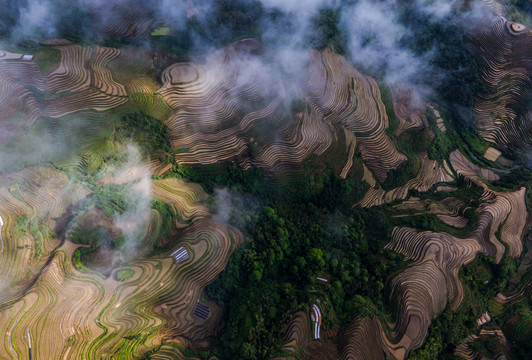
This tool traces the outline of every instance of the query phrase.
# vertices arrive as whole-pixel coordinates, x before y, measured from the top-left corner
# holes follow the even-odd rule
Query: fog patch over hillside
[[[89,38],[94,31],[127,15],[137,14],[154,20],[152,27],[169,26],[182,32],[190,32],[191,49],[202,49],[203,55],[197,56],[192,50],[189,60],[203,64],[208,74],[214,76],[223,84],[233,74],[224,71],[223,57],[211,55],[219,45],[215,40],[217,30],[222,35],[230,31],[226,23],[233,20],[228,13],[216,14],[224,6],[241,6],[243,10],[256,12],[256,18],[246,13],[250,23],[241,26],[258,26],[258,41],[265,45],[264,55],[258,56],[240,50],[231,60],[233,68],[238,69],[235,86],[224,89],[237,99],[238,86],[249,82],[262,81],[272,93],[279,91],[279,82],[288,86],[282,100],[286,106],[301,96],[296,89],[305,79],[312,37],[329,36],[326,29],[317,28],[316,23],[323,17],[332,22],[345,37],[345,55],[356,68],[392,85],[411,87],[424,97],[434,93],[436,88],[449,76],[460,76],[460,68],[442,69],[434,61],[438,56],[438,49],[430,48],[415,52],[411,43],[416,34],[415,22],[408,22],[408,11],[434,24],[450,22],[469,29],[480,21],[492,18],[489,8],[480,0],[467,2],[467,7],[462,0],[417,0],[410,2],[396,0],[370,1],[313,0],[308,2],[272,0],[226,2],[211,0],[194,1],[184,0],[175,1],[161,0],[147,3],[134,0],[105,1],[101,0],[78,0],[70,3],[60,0],[29,0],[19,2],[15,12],[13,0],[0,5],[0,14],[13,13],[17,23],[11,30],[11,40],[26,38],[40,39],[60,36],[73,13],[87,18],[78,25]],[[69,138],[62,133],[76,134],[83,131],[85,124],[82,120],[78,126],[77,122],[58,123],[61,130],[46,130],[39,139],[26,135],[33,151],[6,153],[0,160],[0,170],[14,163],[31,163],[35,158],[58,157],[69,152],[70,144],[64,145],[53,137]],[[145,46],[152,40],[148,35]]]
[[[144,232],[147,227],[150,218],[152,194],[152,185],[151,174],[147,166],[142,164],[139,148],[131,143],[126,146],[125,152],[127,161],[114,168],[111,168],[109,172],[111,176],[115,177],[132,168],[137,169],[136,174],[136,178],[126,184],[126,207],[123,213],[115,214],[114,219],[115,226],[120,229],[125,239],[125,241],[121,248],[122,253],[126,258],[131,258],[137,255],[140,250],[140,242]]]
[[[347,56],[360,69],[389,83],[413,88],[425,97],[433,93],[443,79],[452,74],[434,64],[434,60],[438,55],[438,49],[431,48],[415,53],[412,48],[411,39],[420,35],[417,22],[411,20],[413,15],[437,26],[441,24],[463,28],[464,33],[481,23],[493,21],[495,17],[490,8],[481,0],[466,2],[459,0],[416,0],[415,3],[396,0],[373,1],[369,0],[345,1],[311,1],[303,5],[300,1],[260,0],[266,13],[280,12],[282,16],[276,15],[273,20],[267,17],[263,22],[262,37],[266,44],[272,44],[280,62],[288,64],[296,62],[296,65],[286,67],[296,73],[306,59],[310,38],[324,34],[316,34],[323,29],[316,29],[316,24],[320,17],[327,16],[327,9],[339,13],[338,31],[345,36]]]
[[[418,57],[409,50],[400,45],[400,39],[409,31],[399,21],[393,4],[389,2],[377,2],[365,0],[361,0],[347,10],[342,16],[343,25],[349,30],[348,46],[352,59],[372,71],[382,73],[387,80],[394,83],[399,82],[408,82],[419,71],[427,66],[425,59]]]
[[[421,54],[414,53],[404,40],[415,31],[415,24],[408,21],[409,11],[435,22],[452,22],[461,24],[467,28],[492,17],[491,9],[481,0],[468,1],[458,0],[417,0],[410,2],[395,0],[372,1],[368,0],[345,1],[335,0],[312,0],[304,3],[293,0],[268,0],[227,2],[212,0],[159,0],[147,3],[135,0],[106,1],[102,0],[80,0],[63,4],[61,0],[28,0],[19,3],[17,22],[11,33],[11,39],[31,38],[38,39],[60,36],[75,15],[75,20],[84,19],[75,28],[88,38],[93,38],[107,26],[113,26],[125,19],[154,19],[152,27],[169,26],[178,33],[188,32],[191,49],[200,49],[204,54],[219,46],[216,38],[229,37],[231,31],[228,27],[232,20],[247,22],[241,25],[243,31],[247,31],[249,26],[256,26],[261,40],[275,52],[278,63],[284,75],[300,73],[308,57],[309,40],[318,30],[314,25],[324,9],[338,11],[340,15],[339,30],[346,35],[347,54],[353,62],[392,83],[403,83],[420,88],[420,92],[425,93],[434,89],[427,88],[427,81],[421,81],[419,77],[430,77],[435,82],[447,75],[440,69],[433,69],[432,60],[436,52],[428,50]],[[255,25],[251,15],[231,18],[229,13],[216,13],[224,9],[231,11],[232,7],[255,13],[258,21]],[[5,13],[14,5],[9,2],[0,12]]]
[[[239,192],[229,187],[220,187],[214,189],[214,194],[212,206],[212,211],[214,215],[214,221],[222,224],[235,226],[242,231],[248,231],[253,228],[257,223],[259,215],[264,204],[262,201],[248,193]]]
[[[480,0],[470,2],[467,8],[461,7],[464,1],[416,0],[414,4],[407,4],[394,0],[379,1],[359,0],[352,6],[342,13],[342,23],[348,32],[348,48],[353,61],[374,73],[380,74],[386,81],[393,84],[406,85],[415,89],[421,94],[427,95],[435,90],[438,82],[448,75],[443,69],[435,67],[433,61],[438,54],[436,47],[422,53],[414,52],[409,42],[412,38],[422,35],[416,27],[416,22],[410,20],[412,15],[422,18],[435,26],[440,23],[462,27],[467,31],[477,24],[479,20],[490,21],[493,15],[487,6]],[[427,77],[434,86],[428,85]]]
[[[56,10],[48,1],[32,0],[28,0],[26,6],[20,7],[20,14],[17,28],[15,28],[15,34],[21,37],[32,37],[36,34],[40,34],[44,37],[54,36],[56,32],[56,26],[57,16]]]

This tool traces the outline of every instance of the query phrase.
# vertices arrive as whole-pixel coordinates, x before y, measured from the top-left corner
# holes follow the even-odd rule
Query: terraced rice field
[[[434,201],[429,199],[423,200],[412,197],[394,206],[394,209],[415,214],[423,214],[428,213],[437,215],[440,220],[449,225],[458,228],[463,228],[467,225],[469,220],[463,216],[463,214],[467,207],[465,203],[455,198],[451,197],[446,198],[440,201]],[[397,217],[404,216],[410,216],[408,215],[396,215]]]
[[[479,134],[488,141],[496,144],[504,150],[515,151],[525,149],[530,146],[531,140],[532,113],[529,105],[522,106],[517,104],[526,104],[526,98],[531,80],[529,75],[532,68],[532,32],[526,26],[509,21],[501,15],[495,23],[479,32],[475,37],[477,52],[484,60],[484,65],[481,70],[482,79],[492,90],[490,94],[477,94],[474,110]]]
[[[0,259],[0,266],[3,270],[0,283],[3,289],[0,299],[0,303],[17,298],[33,281],[44,261],[54,250],[58,244],[57,240],[52,238],[46,228],[53,229],[59,218],[72,204],[76,204],[88,194],[88,190],[79,184],[70,184],[66,175],[57,171],[47,168],[27,168],[25,170],[0,177],[2,185],[0,189],[0,210],[4,224],[2,229],[4,234],[3,238],[4,250]],[[36,227],[31,224],[44,224]]]
[[[13,61],[0,61],[0,111],[4,114],[0,122],[1,136],[5,141],[18,135],[25,129],[29,128],[39,117],[59,118],[69,114],[89,110],[100,112],[114,108],[126,103],[128,99],[125,88],[114,80],[110,72],[105,65],[114,57],[118,56],[119,50],[99,47],[84,47],[74,45],[56,47],[61,53],[61,60],[58,67],[48,75],[42,75],[34,62],[21,60]],[[16,125],[11,124],[16,120]]]
[[[215,304],[208,303],[209,315],[202,317],[194,316],[203,288],[223,270],[230,255],[242,241],[240,233],[235,229],[210,221],[208,211],[199,203],[207,197],[198,185],[188,185],[179,179],[157,180],[153,187],[154,195],[167,199],[179,216],[183,230],[169,240],[189,257],[176,265],[170,251],[164,254],[137,258],[127,263],[127,267],[135,272],[128,280],[116,281],[114,274],[105,279],[101,274],[88,270],[81,271],[72,264],[73,253],[78,246],[53,234],[42,240],[42,260],[35,262],[36,234],[31,233],[31,225],[17,221],[24,215],[30,224],[37,215],[41,222],[52,228],[71,207],[90,193],[82,185],[69,183],[66,174],[47,168],[28,168],[21,172],[1,177],[0,210],[5,221],[3,228],[5,248],[0,259],[4,288],[0,297],[0,330],[10,335],[0,345],[0,355],[15,358],[28,358],[28,333],[31,338],[31,350],[34,358],[70,359],[75,358],[138,358],[163,339],[174,339],[184,335],[188,339],[204,339],[218,327],[220,313]],[[175,357],[180,348],[169,347],[165,352]],[[79,223],[90,220],[81,217]]]
[[[478,335],[470,335],[455,349],[454,354],[458,357],[464,359],[474,359],[483,356],[479,352],[472,349],[472,342],[480,340],[485,341],[491,344],[490,348],[495,355],[494,358],[509,358],[511,354],[510,346],[507,338],[500,329],[490,330],[486,329],[482,329]]]
[[[159,92],[174,111],[166,123],[169,129],[172,147],[180,152],[175,157],[178,165],[211,164],[236,158],[242,167],[257,166],[278,174],[294,169],[313,154],[322,155],[331,147],[340,132],[345,137],[347,158],[343,164],[342,177],[346,176],[351,169],[356,146],[360,147],[361,156],[367,166],[380,181],[385,180],[388,171],[396,167],[406,159],[386,133],[388,121],[376,82],[369,77],[363,75],[350,66],[343,57],[328,50],[321,52],[311,51],[307,78],[297,84],[288,84],[278,77],[265,77],[259,73],[248,74],[244,70],[243,57],[252,64],[262,59],[242,53],[243,45],[238,43],[219,51],[211,57],[206,65],[181,63],[170,66],[163,73],[163,85]],[[292,92],[300,95],[303,104],[294,117],[285,122],[280,121],[285,111],[282,99]],[[263,127],[268,127],[274,134],[267,137],[259,131]],[[251,47],[260,45],[246,44]]]
[[[371,187],[364,197],[359,203],[362,207],[367,207],[378,206],[398,200],[406,199],[408,192],[412,189],[422,192],[426,192],[434,186],[439,183],[451,182],[454,178],[454,176],[446,161],[443,162],[443,166],[435,160],[431,160],[427,154],[421,154],[421,169],[415,178],[409,180],[403,185],[392,190],[386,191],[381,187],[376,184],[371,173],[365,171],[364,178]]]
[[[479,252],[495,258],[498,263],[506,250],[499,240],[503,241],[509,250],[509,257],[520,257],[527,214],[525,207],[524,188],[516,192],[500,193],[490,190],[479,180],[479,176],[490,177],[494,175],[476,167],[455,153],[455,158],[450,160],[457,173],[469,179],[473,183],[484,188],[484,196],[488,200],[477,209],[479,214],[475,230],[466,238],[460,239],[445,233],[419,232],[415,229],[403,228],[396,228],[392,234],[392,238],[387,247],[406,256],[415,262],[391,281],[392,292],[391,297],[396,304],[395,321],[391,326],[393,330],[383,341],[387,350],[397,358],[404,358],[410,350],[419,346],[424,340],[432,319],[444,309],[448,300],[452,310],[456,310],[461,303],[464,296],[463,290],[458,274],[460,267],[465,266],[473,261]],[[494,234],[498,229],[506,235],[499,238]]]
[[[413,90],[394,87],[392,90],[393,109],[399,121],[399,124],[394,133],[395,136],[399,136],[405,131],[411,129],[419,129],[428,128],[428,123],[424,113],[425,111],[425,104],[417,98]]]
[[[420,231],[412,228],[396,227],[386,248],[405,256],[405,260],[414,261],[405,270],[394,277],[390,283],[390,301],[392,305],[392,319],[356,318],[336,347],[313,342],[303,346],[309,358],[345,359],[383,359],[387,356],[397,359],[405,359],[412,350],[420,347],[424,342],[433,319],[449,306],[452,311],[456,311],[466,296],[458,274],[461,268],[473,262],[478,254],[484,254],[499,262],[505,252],[512,258],[517,258],[523,253],[523,238],[525,233],[528,214],[526,208],[525,187],[513,192],[499,192],[491,189],[485,182],[499,179],[499,175],[491,170],[482,168],[474,164],[458,151],[450,153],[450,166],[446,165],[449,182],[456,176],[463,178],[469,185],[479,187],[482,191],[482,203],[478,208],[475,222],[471,224],[461,216],[468,206],[452,196],[439,201],[411,197],[393,207],[398,210],[407,211],[409,215],[432,213],[451,226],[472,229],[467,236],[459,238],[444,232]],[[475,339],[471,338],[457,348],[456,355],[474,359],[475,354],[469,350],[467,343]],[[285,337],[285,346],[292,351],[296,351],[294,335]],[[294,333],[296,317],[288,328],[287,334]],[[508,301],[500,293],[496,300],[503,304]],[[448,188],[451,193],[456,189]],[[522,293],[514,295],[519,297]],[[359,335],[351,337],[355,333]]]
[[[284,347],[287,351],[294,352],[307,346],[310,341],[311,341],[312,337],[311,323],[306,312],[300,311],[295,313],[293,317],[287,327],[283,339]]]
[[[484,155],[485,158],[493,162],[497,161],[497,159],[501,156],[501,152],[498,150],[492,147],[489,147],[486,151]]]
[[[127,336],[144,336],[153,337],[158,330],[163,334],[174,335],[185,334],[198,337],[207,335],[215,324],[207,324],[202,328],[192,316],[194,305],[205,280],[209,281],[224,267],[212,268],[213,263],[227,258],[230,252],[220,254],[215,248],[229,245],[228,251],[237,244],[211,243],[209,248],[209,239],[196,240],[200,242],[189,243],[194,252],[189,265],[180,271],[173,263],[160,259],[150,259],[131,264],[138,275],[123,285],[111,279],[103,280],[94,275],[80,273],[73,269],[69,261],[68,250],[59,252],[40,279],[36,289],[21,299],[23,308],[19,313],[1,314],[3,323],[10,324],[15,318],[22,317],[17,326],[12,329],[11,333],[18,334],[24,332],[25,327],[29,327],[34,334],[46,334],[46,336],[34,336],[34,352],[36,357],[54,356],[54,358],[68,358],[88,355],[97,358],[113,356],[136,359],[143,344],[137,341],[132,341],[130,347],[124,348],[123,338]],[[20,349],[24,350],[24,343],[20,335],[16,335],[12,341]],[[164,303],[152,310],[151,305],[155,298]],[[75,310],[67,317],[62,310],[66,307]],[[63,339],[64,344],[57,347],[57,341],[51,339]],[[191,275],[202,268],[197,277]],[[207,230],[202,229],[204,236],[209,236]],[[210,262],[211,266],[204,267],[205,262]],[[160,329],[166,319],[165,329]],[[55,346],[50,346],[49,341],[54,341]],[[183,284],[182,277],[189,277]],[[217,257],[214,262],[209,256]],[[176,293],[183,294],[175,298]],[[34,319],[43,319],[36,323]],[[86,299],[92,299],[88,304]]]
[[[2,217],[0,215],[0,244],[1,242],[0,252],[3,253],[4,249],[4,243],[2,235],[2,228],[4,224]]]
[[[376,322],[369,318],[365,318],[357,316],[346,330],[339,340],[337,345],[330,342],[313,342],[305,348],[305,354],[306,358],[315,360],[322,359],[361,359],[384,360],[384,354],[381,348],[382,345],[379,338],[379,330]]]
[[[155,180],[152,183],[152,192],[155,197],[171,205],[176,214],[176,220],[175,225],[179,228],[183,227],[195,219],[207,216],[209,213],[206,207],[201,203],[207,199],[206,194],[201,186],[193,183],[187,183],[180,179],[170,178],[171,179]]]

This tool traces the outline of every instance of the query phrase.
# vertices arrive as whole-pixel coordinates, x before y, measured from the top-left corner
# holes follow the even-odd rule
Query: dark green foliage
[[[122,214],[127,209],[128,205],[134,202],[133,195],[127,186],[123,185],[107,184],[109,185],[95,186],[92,193],[89,198],[89,203],[87,204],[87,208],[92,207],[96,207],[102,210],[106,216],[112,217],[118,214]]]
[[[461,138],[463,143],[467,144],[469,148],[475,154],[479,157],[483,156],[489,146],[489,144],[479,136],[475,129],[471,127],[467,126],[455,126],[455,131],[459,134]]]
[[[470,265],[464,268],[461,275],[470,292],[475,296],[472,299],[472,306],[478,311],[482,311],[488,307],[488,301],[499,292],[505,289],[511,276],[516,270],[516,260],[505,255],[497,265],[494,259],[481,254],[477,256],[476,260]]]
[[[399,226],[404,227],[408,227],[436,232],[448,230],[447,226],[434,214],[423,213],[405,217],[398,218],[393,220],[393,223]]]
[[[505,324],[504,329],[511,341],[511,349],[516,358],[523,359],[528,358],[532,349],[532,311],[530,310],[532,306],[532,300],[529,298],[516,304],[511,304],[506,310],[504,318],[510,321],[499,320],[503,324]]]
[[[318,50],[322,50],[328,47],[330,47],[336,52],[340,54],[345,54],[347,50],[347,35],[344,29],[340,29],[341,12],[341,8],[321,8],[313,20],[313,30],[309,40],[310,46]]]
[[[264,11],[261,2],[253,0],[248,1],[242,0],[217,0],[214,2],[215,10],[214,15],[208,25],[208,30],[212,37],[213,42],[220,44],[226,44],[239,39],[251,37],[259,37],[261,32],[260,25],[260,21]]]
[[[40,71],[45,75],[50,73],[59,65],[61,57],[61,53],[58,49],[50,47],[43,47],[34,53],[34,61],[38,66]]]
[[[440,337],[429,336],[422,348],[415,351],[407,358],[410,360],[439,360],[438,356],[442,349],[442,342]]]
[[[72,233],[71,238],[72,242],[77,243],[75,244],[90,245],[91,247],[95,247],[99,246],[104,238],[109,237],[106,229],[100,226],[94,228],[88,229],[77,229]]]
[[[280,352],[282,331],[294,312],[308,307],[310,291],[316,287],[316,276],[328,274],[333,285],[321,287],[321,297],[330,299],[329,312],[337,314],[336,321],[345,326],[356,313],[368,308],[384,310],[383,291],[387,277],[401,266],[399,256],[383,250],[392,226],[380,209],[352,209],[352,204],[361,198],[367,188],[350,177],[344,181],[329,168],[314,172],[310,166],[299,182],[275,187],[276,191],[265,191],[273,186],[255,171],[231,170],[228,176],[216,178],[226,186],[239,190],[240,196],[248,196],[262,204],[259,208],[240,209],[231,217],[231,221],[245,232],[247,242],[231,258],[226,269],[220,278],[206,289],[207,296],[224,307],[227,313],[225,330],[216,343],[214,353],[223,358],[267,359]],[[203,171],[204,176],[195,178],[205,180],[208,189],[218,185],[208,171]],[[184,174],[196,176],[201,172],[196,169],[190,173],[182,168]]]
[[[93,28],[91,31],[91,26],[95,24],[95,21],[84,11],[78,6],[73,6],[66,9],[62,9],[60,13],[64,15],[60,19],[57,26],[57,30],[59,38],[63,38],[76,43],[84,43],[88,40],[95,40],[97,33]]]
[[[136,142],[145,154],[164,153],[171,153],[172,151],[167,129],[163,122],[140,111],[138,111],[125,115],[115,126],[114,139],[121,141],[130,138]]]
[[[439,160],[440,164],[444,160],[448,160],[449,155],[452,151],[456,149],[455,145],[451,140],[450,142],[450,137],[445,136],[438,130],[435,131],[436,136],[430,146],[428,150],[428,154],[430,159]]]
[[[181,31],[176,34],[172,34],[167,36],[156,36],[150,38],[150,43],[152,48],[162,49],[169,52],[174,54],[180,57],[186,56],[193,48],[193,43],[191,33],[190,31]],[[188,29],[193,24],[189,21]]]
[[[421,160],[418,155],[422,151],[426,151],[431,143],[430,134],[426,131],[414,130],[404,131],[397,139],[397,147],[400,152],[406,155],[407,159],[396,168],[388,172],[386,180],[382,185],[384,189],[392,189],[405,183],[416,176],[421,168]]]
[[[520,22],[529,25],[532,20],[532,3],[528,0],[510,0],[506,2],[506,4],[508,17],[510,20]],[[524,14],[519,13],[524,11]]]
[[[526,11],[531,17],[532,15],[532,4],[530,1],[526,0],[512,0],[515,6],[522,10]]]
[[[186,19],[185,28],[176,28],[174,23],[164,24],[171,28],[170,36],[151,36],[150,41],[152,47],[164,50],[180,57],[185,57],[192,53],[214,47],[220,47],[245,38],[259,38],[261,34],[261,22],[265,11],[259,1],[233,0],[217,0],[212,3],[212,8],[194,17]]]
[[[109,246],[113,249],[119,249],[123,246],[125,242],[125,238],[121,236],[117,238],[112,238],[106,228],[99,226],[93,228],[87,229],[80,229],[78,228],[73,231],[70,237],[72,242],[83,245],[87,245],[93,250],[98,248],[101,246]]]
[[[388,86],[384,84],[379,85],[381,96],[381,100],[385,106],[386,112],[388,118],[389,124],[387,131],[387,133],[393,137],[393,135],[400,123],[395,113],[393,106],[393,100],[391,91]]]
[[[395,188],[404,184],[409,180],[413,178],[418,174],[421,167],[421,161],[417,155],[410,154],[407,159],[396,168],[389,171],[385,182],[380,185],[386,190],[390,190]]]
[[[502,175],[499,180],[492,182],[492,185],[498,188],[502,188],[507,189],[516,190],[523,186],[530,188],[532,181],[532,171],[529,170],[523,167],[520,167],[508,173]]]
[[[419,73],[419,81],[423,82],[430,87],[434,87],[434,80],[438,79],[437,93],[440,98],[449,105],[453,116],[462,121],[472,123],[472,115],[470,110],[473,104],[473,94],[478,93],[484,93],[488,91],[478,76],[478,67],[469,42],[467,23],[456,19],[460,16],[454,13],[442,19],[438,19],[420,12],[415,2],[402,1],[400,9],[400,21],[410,30],[402,39],[402,45],[410,49],[418,56],[425,56],[429,54],[429,63],[433,69],[431,73]]]
[[[216,340],[213,352],[221,358],[265,359],[279,354],[282,331],[295,310],[309,308],[311,290],[318,290],[315,296],[329,300],[328,313],[335,314],[334,322],[346,327],[356,314],[390,313],[387,295],[390,278],[406,265],[401,256],[383,249],[394,226],[409,226],[424,230],[443,231],[459,236],[468,236],[470,229],[455,229],[443,223],[434,215],[427,214],[396,218],[390,217],[389,208],[351,209],[359,191],[352,189],[356,181],[339,179],[330,168],[320,172],[308,167],[301,181],[294,184],[274,187],[276,191],[261,191],[273,186],[255,172],[243,172],[234,168],[225,177],[211,170],[203,173],[196,167],[190,174],[198,181],[206,180],[209,189],[215,188],[218,179],[226,186],[238,188],[240,193],[251,193],[262,205],[257,212],[242,210],[230,220],[245,232],[247,241],[231,259],[221,277],[206,289],[206,295],[224,307],[227,312],[226,327],[220,338]],[[516,268],[515,262],[505,256],[499,265],[483,255],[461,272],[466,291],[466,297],[458,312],[454,313],[447,309],[436,320],[431,328],[427,343],[412,355],[414,359],[433,359],[448,358],[456,345],[476,328],[476,318],[487,309],[489,299],[507,287],[509,278]],[[474,224],[479,201],[470,201],[481,196],[481,189],[470,188],[462,181],[457,181],[458,190],[451,193],[416,194],[437,199],[454,196],[469,204],[472,210],[464,215]],[[403,140],[404,151],[415,152],[428,147],[430,138],[425,138],[423,132],[408,132]],[[331,278],[327,286],[316,284],[315,277],[324,274]],[[188,169],[182,169],[182,174],[187,174]],[[332,324],[329,318],[324,323]]]
[[[436,118],[433,111],[427,108],[425,114],[431,126],[431,128],[435,135],[435,137],[430,145],[428,149],[428,156],[432,159],[437,160],[441,163],[445,160],[449,160],[449,154],[454,150],[460,147],[461,143],[459,137],[452,128],[447,129],[446,133],[443,133],[436,125]],[[447,113],[439,111],[443,119],[447,121]]]
[[[16,46],[17,51],[29,52],[33,52],[38,50],[40,47],[39,43],[37,41],[33,40],[26,39],[22,39],[22,40],[17,41]]]
[[[175,170],[175,173],[169,173],[168,176],[174,176],[176,175],[201,184],[209,192],[213,191],[215,187],[229,187],[233,190],[239,192],[247,192],[260,195],[265,194],[272,190],[274,186],[266,181],[263,170],[257,168],[253,168],[245,171],[240,170],[236,164],[232,162],[228,162],[219,164],[206,166],[186,167],[180,167]]]
[[[151,208],[158,212],[162,219],[162,228],[160,236],[168,236],[170,233],[172,221],[175,215],[174,211],[171,205],[158,199],[153,199],[151,202]]]
[[[40,222],[38,219],[32,219],[30,222],[27,215],[18,216],[15,222],[14,233],[13,235],[17,238],[25,237],[26,236],[31,235],[35,242],[35,257],[39,257],[42,253],[44,240],[50,237],[53,233],[48,228],[45,223]]]
[[[35,242],[36,248],[35,256],[38,257],[42,254],[44,240],[50,237],[52,233],[48,228],[45,223],[42,222],[37,219],[33,219],[29,224],[29,230],[33,237]]]
[[[429,158],[437,160],[441,163],[444,160],[448,160],[451,152],[457,149],[473,163],[483,167],[500,167],[499,164],[490,162],[483,157],[490,144],[480,137],[476,131],[472,126],[459,121],[450,121],[451,117],[450,113],[442,109],[440,111],[442,118],[451,126],[447,126],[446,133],[441,132],[435,124],[436,120],[433,112],[427,109],[426,114],[427,118],[432,125],[431,127],[435,135],[434,139],[428,148],[428,152]]]
[[[87,250],[84,248],[79,248],[75,250],[73,254],[72,261],[74,265],[78,270],[83,271],[88,271],[88,270],[83,263],[81,259],[82,250],[83,251]]]

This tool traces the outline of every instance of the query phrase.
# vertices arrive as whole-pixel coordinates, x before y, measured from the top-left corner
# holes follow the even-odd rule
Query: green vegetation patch
[[[128,207],[131,204],[135,201],[134,195],[131,191],[128,186],[124,185],[106,184],[108,185],[95,186],[92,193],[89,198],[89,202],[86,206],[91,208],[94,207],[102,209],[106,216],[112,217],[118,214],[122,214]]]
[[[40,71],[45,75],[47,75],[57,68],[59,66],[61,58],[61,53],[58,49],[51,47],[43,47],[33,53],[34,56],[33,60],[38,66]]]
[[[423,151],[426,151],[430,145],[431,141],[430,134],[426,131],[412,129],[402,133],[397,139],[397,147],[399,151],[405,155],[408,158],[396,168],[389,171],[386,179],[382,186],[384,189],[389,190],[405,184],[409,180],[417,176],[421,168],[421,160],[418,154]]]
[[[161,95],[157,94],[150,94],[136,93],[131,95],[132,102],[133,102],[140,112],[159,120],[162,122],[169,118],[173,111],[164,100]]]
[[[532,26],[532,3],[527,0],[510,0],[503,2],[506,8],[506,17],[512,21],[520,23],[528,26]]]
[[[28,224],[29,220],[27,215],[21,215],[19,216],[18,216],[15,222],[14,232],[14,236],[18,238],[27,236],[28,234]]]
[[[330,47],[337,53],[344,54],[348,52],[348,35],[341,25],[341,16],[342,14],[340,6],[336,8],[324,7],[319,10],[317,15],[312,19],[312,23],[314,30],[308,40],[310,47],[320,50]]]
[[[166,36],[170,34],[170,28],[168,27],[160,27],[151,32],[151,36]]]
[[[161,217],[162,220],[160,236],[166,236],[170,235],[170,233],[172,222],[176,215],[171,205],[158,199],[153,199],[151,203],[151,208],[157,211]]]
[[[37,219],[33,219],[29,224],[29,229],[34,239],[36,248],[35,256],[38,257],[42,254],[43,248],[43,242],[48,239],[54,235],[53,231],[51,231],[45,223]]]
[[[68,235],[73,243],[88,246],[80,249],[77,259],[83,267],[98,271],[107,276],[111,273],[112,269],[126,259],[131,249],[126,242],[126,235],[119,236],[110,234],[112,230],[102,226],[82,227],[75,225]],[[138,194],[132,192],[128,185],[119,185],[110,184],[99,186],[93,186],[93,191],[74,213],[72,223],[76,224],[79,219],[90,210],[99,209],[108,217],[112,219],[122,214],[133,207],[137,206]],[[152,248],[157,246],[160,237],[166,237],[171,235],[173,220],[175,216],[175,212],[169,204],[157,199],[153,199],[150,204],[150,208],[156,211],[159,216],[155,224],[148,233],[142,244],[143,248],[149,252]],[[154,252],[161,252],[163,248],[156,248]]]
[[[129,268],[124,268],[126,269],[121,269],[116,272],[115,275],[115,279],[118,281],[124,281],[128,280],[134,276],[135,272],[134,270]]]
[[[389,126],[387,130],[388,135],[394,137],[393,135],[397,129],[400,123],[399,119],[398,119],[394,110],[392,94],[390,88],[385,84],[380,84],[379,86],[381,95],[381,99],[385,107],[389,123]]]
[[[30,235],[32,236],[35,242],[35,254],[34,254],[37,258],[42,254],[44,241],[54,235],[52,231],[48,227],[46,224],[35,218],[30,221],[27,215],[22,215],[17,217],[14,228],[14,234],[13,234],[15,238],[21,238]]]
[[[109,235],[106,229],[100,226],[89,229],[78,229],[74,230],[71,236],[71,241],[77,244],[88,245],[92,247],[96,247],[101,244],[102,240],[110,236]]]
[[[114,139],[122,143],[128,139],[134,140],[141,148],[143,152],[147,154],[162,153],[172,153],[167,129],[163,122],[141,111],[136,111],[123,116],[115,125]]]
[[[81,255],[83,250],[87,250],[83,248],[79,248],[75,250],[73,254],[72,261],[75,267],[79,270],[83,272],[87,272],[88,270],[81,260]]]

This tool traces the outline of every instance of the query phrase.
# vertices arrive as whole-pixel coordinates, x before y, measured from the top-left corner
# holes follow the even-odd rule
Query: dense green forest
[[[319,298],[327,305],[324,320],[324,329],[339,325],[343,330],[357,314],[386,316],[391,310],[387,295],[389,291],[387,285],[391,277],[407,265],[401,255],[383,249],[394,226],[407,226],[425,230],[442,231],[463,237],[469,229],[459,230],[442,223],[435,215],[426,214],[396,218],[392,216],[395,212],[390,206],[368,208],[352,207],[367,189],[352,177],[342,180],[328,167],[319,170],[309,165],[299,180],[291,183],[275,181],[267,177],[259,170],[241,171],[232,162],[215,166],[179,168],[172,176],[180,176],[201,184],[215,196],[223,188],[232,198],[230,214],[226,220],[244,232],[247,241],[231,258],[221,277],[205,289],[205,297],[220,304],[225,312],[225,327],[219,338],[214,339],[215,349],[194,354],[207,358],[213,354],[223,358],[267,359],[280,354],[283,330],[296,310],[308,310],[312,299]],[[476,330],[476,320],[489,306],[489,301],[495,294],[508,286],[508,279],[517,267],[516,262],[506,257],[497,265],[493,260],[482,256],[460,273],[468,295],[457,314],[448,309],[436,319],[425,346],[411,356],[415,359],[427,359],[452,358],[452,351],[459,341]],[[463,182],[458,182],[459,190],[451,194],[466,201],[482,194]],[[316,280],[316,276],[324,276],[329,279],[328,285]],[[474,224],[475,211],[465,213]],[[517,344],[515,352],[522,352],[522,345]],[[212,205],[214,211],[219,210],[216,200]],[[438,193],[437,197],[442,198],[450,194]],[[429,193],[422,196],[430,198],[436,195]]]
[[[232,209],[228,221],[246,233],[246,242],[232,257],[221,277],[206,289],[206,297],[219,303],[226,312],[226,328],[216,343],[214,352],[222,358],[236,358],[257,359],[270,358],[280,351],[282,331],[295,311],[308,308],[311,296],[319,296],[329,304],[325,327],[338,323],[346,326],[357,312],[384,311],[383,292],[388,276],[404,266],[399,255],[383,250],[392,225],[380,209],[352,209],[352,205],[361,198],[367,187],[352,177],[342,181],[329,167],[323,171],[307,170],[296,183],[280,185],[269,180],[258,170],[244,172],[231,165],[220,165],[219,169],[188,168],[183,171],[183,175],[202,184],[209,189],[225,188],[239,201]],[[330,277],[330,284],[318,284],[317,275]]]

